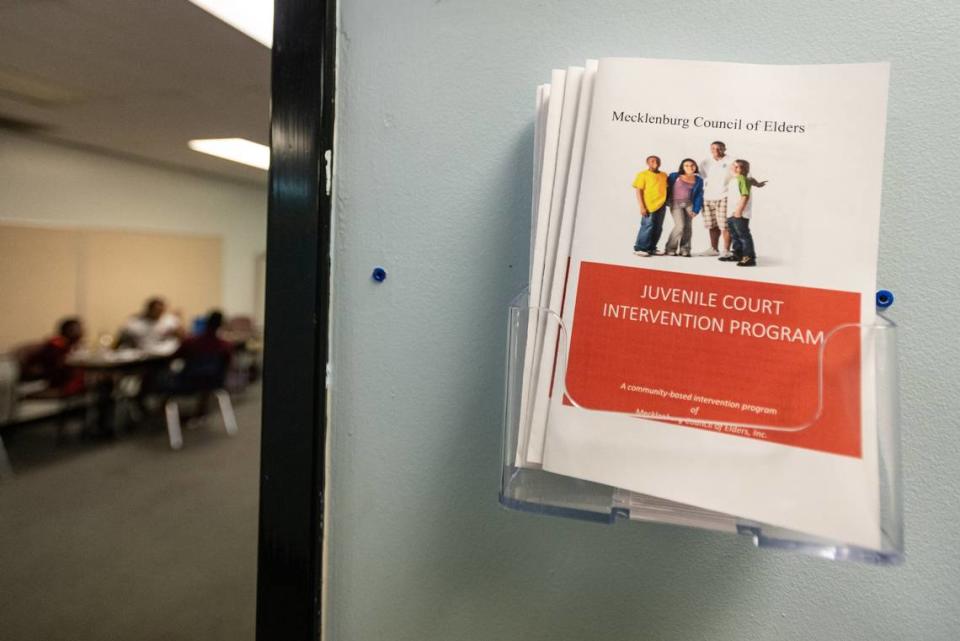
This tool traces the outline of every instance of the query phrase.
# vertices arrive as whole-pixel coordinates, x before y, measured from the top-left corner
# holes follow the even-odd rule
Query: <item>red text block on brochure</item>
[[[588,262],[581,263],[563,400],[586,409],[665,417],[679,429],[696,428],[853,457],[861,457],[860,382],[860,293],[686,274]],[[708,424],[676,422],[677,418],[701,421]],[[763,425],[797,431],[762,430]],[[823,343],[823,369],[819,369]]]

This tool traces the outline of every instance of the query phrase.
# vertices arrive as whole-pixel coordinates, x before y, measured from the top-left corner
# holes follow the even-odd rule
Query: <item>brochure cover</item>
[[[859,324],[873,321],[888,70],[885,64],[783,66],[635,59],[603,59],[595,76],[563,317],[569,343],[566,372],[552,397],[543,444],[529,440],[532,459],[540,453],[546,470],[867,547],[880,545],[872,354]]]

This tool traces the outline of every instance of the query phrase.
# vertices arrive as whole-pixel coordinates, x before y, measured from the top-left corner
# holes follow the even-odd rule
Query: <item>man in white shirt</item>
[[[727,182],[729,178],[732,161],[726,154],[725,144],[721,141],[714,141],[710,146],[711,157],[704,160],[699,164],[700,174],[704,181],[704,195],[703,220],[709,234],[711,247],[700,254],[706,256],[720,256],[719,241],[722,233],[724,244],[723,258],[730,255],[731,239],[727,224]]]
[[[175,351],[184,333],[179,316],[166,312],[166,302],[160,298],[151,298],[145,303],[144,310],[139,314],[130,317],[121,329],[119,341],[120,346],[132,347],[155,353],[163,353]]]

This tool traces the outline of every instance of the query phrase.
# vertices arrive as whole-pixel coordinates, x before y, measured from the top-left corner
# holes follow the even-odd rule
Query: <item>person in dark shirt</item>
[[[218,309],[209,313],[204,325],[203,333],[185,339],[175,353],[174,358],[184,359],[188,367],[192,361],[215,359],[219,357],[224,368],[228,365],[232,352],[232,345],[218,337],[218,332],[223,323],[223,314]]]
[[[215,309],[206,318],[203,331],[184,340],[172,357],[175,365],[179,360],[182,367],[168,371],[166,376],[160,378],[148,391],[162,395],[179,394],[188,394],[213,391],[223,385],[233,349],[231,344],[219,338],[217,334],[223,322],[223,314]]]
[[[202,333],[186,338],[173,355],[174,362],[181,361],[183,366],[177,371],[171,369],[166,377],[158,381],[156,388],[149,391],[167,398],[176,395],[198,395],[197,417],[207,415],[211,392],[223,387],[233,348],[231,344],[219,338],[217,334],[223,322],[223,314],[217,310],[213,310],[206,319]]]
[[[83,338],[84,330],[82,322],[78,318],[72,317],[60,321],[57,335],[50,338],[33,354],[29,357],[25,370],[33,378],[48,381],[50,388],[40,394],[44,396],[72,396],[85,391],[85,384],[82,370],[70,366],[67,362],[69,356]]]

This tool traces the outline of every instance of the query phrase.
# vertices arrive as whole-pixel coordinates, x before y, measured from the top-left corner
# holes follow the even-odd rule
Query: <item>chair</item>
[[[226,389],[235,393],[241,392],[256,380],[258,372],[258,352],[252,348],[257,341],[258,333],[251,318],[247,316],[234,316],[227,321],[221,329],[220,336],[234,345],[234,354],[231,360],[226,381]]]
[[[6,354],[0,354],[0,430],[55,420],[57,429],[56,438],[59,444],[68,426],[68,420],[80,416],[85,427],[87,422],[91,396],[85,389],[67,390],[51,386],[50,381],[42,377],[44,373],[35,357],[42,347],[43,343],[22,346]],[[0,437],[0,477],[12,474],[10,463]]]
[[[253,321],[249,316],[233,316],[224,324],[223,329],[226,334],[240,340],[244,340],[255,335],[255,329]]]
[[[217,400],[224,428],[227,434],[232,436],[237,433],[238,429],[230,397],[224,386],[227,371],[228,359],[218,354],[192,356],[183,362],[183,369],[174,376],[167,389],[168,398],[165,404],[166,422],[170,446],[174,451],[183,448],[183,440],[179,408],[176,397],[199,396],[206,400],[206,396],[212,394]]]
[[[12,420],[15,413],[17,400],[16,389],[19,373],[18,363],[16,359],[0,355],[0,427]],[[3,442],[2,433],[0,433],[0,479],[14,474]]]
[[[12,350],[8,357],[15,362],[17,369],[17,397],[24,397],[46,389],[49,385],[44,379],[44,371],[39,356],[44,346],[44,342],[32,342],[19,345]]]

